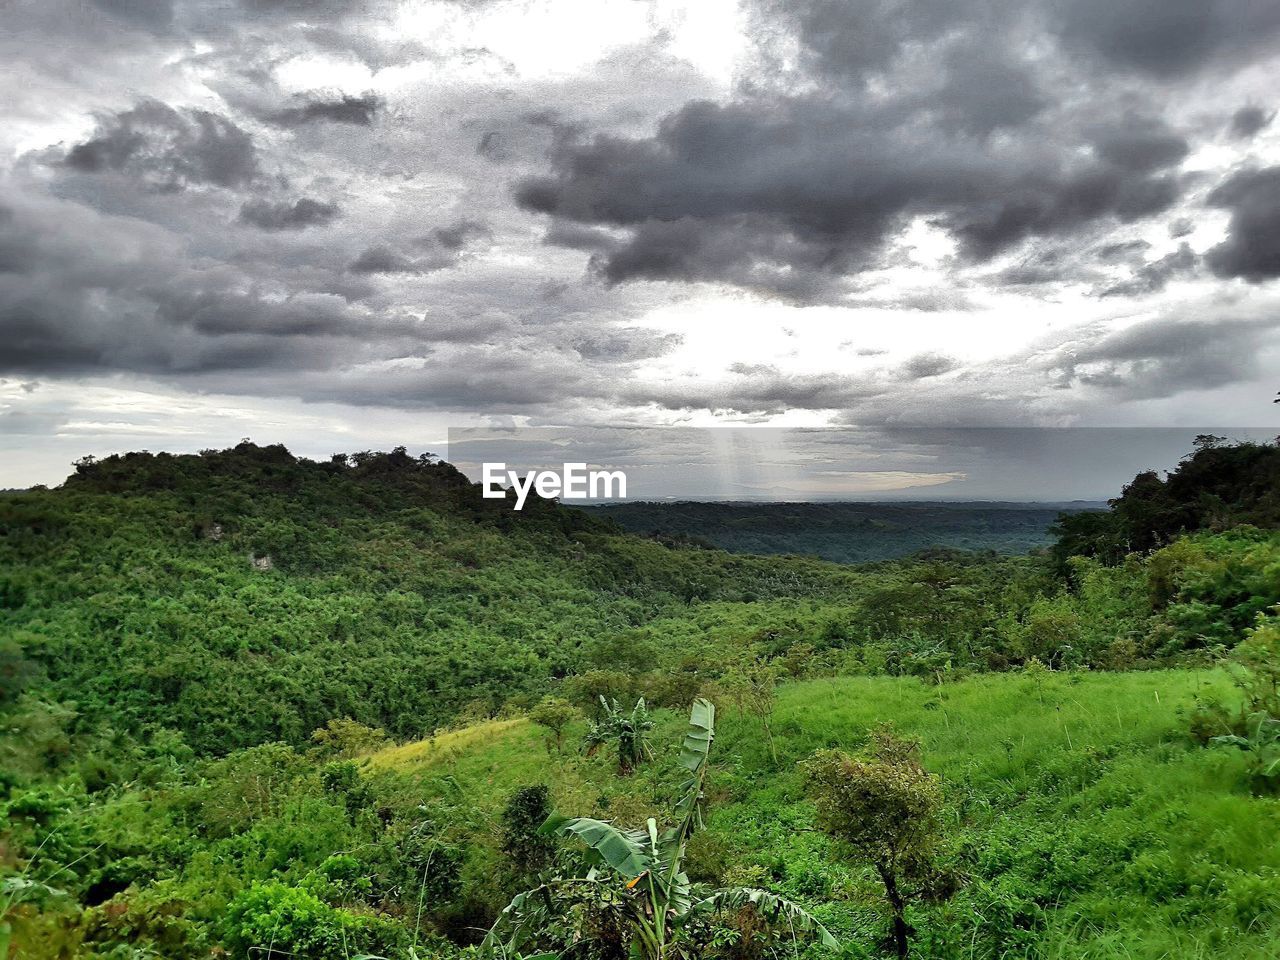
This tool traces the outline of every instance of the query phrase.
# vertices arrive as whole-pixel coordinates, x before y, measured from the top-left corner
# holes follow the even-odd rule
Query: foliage
[[[804,764],[822,827],[858,857],[870,863],[879,877],[892,912],[894,946],[898,957],[907,957],[912,930],[905,917],[909,900],[934,896],[939,892],[938,851],[942,837],[941,813],[942,797],[938,779],[926,771],[920,763],[917,742],[901,739],[884,728],[874,731],[868,757],[859,759],[837,750],[821,751]]]
[[[781,667],[762,659],[749,656],[732,665],[717,685],[723,696],[738,709],[739,713],[749,713],[760,721],[773,762],[777,763],[777,754],[773,734],[772,717],[776,696],[776,688],[782,671]]]
[[[1280,720],[1264,712],[1256,712],[1247,717],[1245,736],[1231,734],[1214,737],[1212,743],[1238,747],[1250,755],[1250,776],[1260,785],[1272,790],[1280,786]]]
[[[1152,471],[1139,473],[1110,504],[1109,513],[1080,513],[1061,516],[1055,528],[1055,558],[1064,566],[1070,556],[1091,556],[1113,565],[1130,552],[1146,552],[1168,544],[1181,534],[1201,530],[1220,531],[1229,527],[1246,524],[1272,529],[1280,528],[1280,445],[1251,443],[1226,444],[1220,437],[1205,435],[1195,438],[1194,449],[1164,480]]]
[[[543,783],[518,789],[508,802],[502,817],[502,850],[509,857],[518,878],[527,882],[551,867],[556,847],[553,840],[541,832],[541,828],[551,814],[549,790]]]
[[[694,700],[679,760],[686,775],[677,792],[674,824],[661,829],[652,817],[639,829],[621,829],[606,821],[552,815],[543,827],[544,832],[579,839],[588,846],[587,870],[583,875],[555,877],[537,889],[520,894],[505,908],[485,939],[484,947],[507,955],[546,936],[551,918],[566,904],[555,896],[565,891],[590,890],[596,911],[607,910],[631,956],[649,960],[688,955],[690,949],[688,925],[704,915],[751,906],[776,927],[816,932],[827,946],[838,948],[836,941],[819,922],[799,906],[765,891],[754,889],[717,890],[703,897],[695,893],[683,866],[689,840],[703,822],[704,793],[710,748],[714,737],[714,706],[705,699]]]
[[[612,743],[616,745],[617,766],[619,774],[623,776],[630,775],[638,765],[652,758],[652,749],[648,736],[653,724],[644,699],[640,697],[629,714],[623,714],[616,700],[606,700],[603,695],[599,699],[600,715],[597,719],[590,721],[584,739],[588,757],[595,754],[602,746]]]
[[[891,720],[923,744],[920,766],[948,785],[933,872],[905,883],[913,952],[935,958],[1259,958],[1280,954],[1280,808],[1240,787],[1274,728],[1249,720],[1278,716],[1280,533],[1245,513],[1214,508],[1205,527],[1139,552],[1068,556],[1061,571],[1037,555],[1017,557],[935,550],[907,559],[850,567],[793,557],[752,557],[623,534],[598,516],[531,502],[521,514],[484,500],[453,468],[401,452],[301,461],[280,448],[248,445],[194,456],[134,454],[83,465],[63,488],[0,494],[0,880],[24,879],[60,893],[28,897],[6,906],[13,948],[34,959],[239,956],[278,923],[308,957],[339,949],[404,959],[464,960],[520,886],[587,878],[559,845],[554,859],[521,876],[515,844],[551,842],[535,822],[550,802],[604,824],[658,824],[684,819],[664,811],[671,784],[690,778],[675,751],[657,750],[627,778],[582,755],[543,750],[549,728],[529,721],[544,697],[591,709],[605,700],[644,701],[655,744],[675,736],[685,718],[670,711],[709,690],[721,705],[718,764],[704,791],[713,802],[679,858],[693,904],[667,942],[704,960],[761,960],[789,933],[788,910],[760,889],[803,905],[840,939],[849,955],[871,956],[885,927],[883,883],[820,830],[797,761],[817,751],[847,748]],[[593,880],[546,886],[531,908],[541,943],[573,946],[573,960],[625,955],[637,886],[602,862]],[[1187,712],[1200,740],[1239,736],[1249,749],[1201,750],[1186,741]],[[1265,503],[1265,477],[1240,502]]]
[[[311,890],[271,881],[252,885],[228,905],[224,928],[229,946],[243,956],[283,957],[300,955],[322,960],[347,960],[354,952],[386,951],[400,945],[404,935],[400,929],[378,918],[362,916],[328,905]]]
[[[311,739],[323,755],[336,758],[349,759],[372,753],[388,745],[391,741],[384,730],[371,727],[353,720],[349,717],[331,718],[323,727],[312,732]]]
[[[529,713],[529,719],[534,723],[547,729],[550,735],[547,744],[549,753],[553,747],[557,753],[562,753],[565,734],[568,727],[579,715],[570,703],[560,698],[547,696],[540,700]]]

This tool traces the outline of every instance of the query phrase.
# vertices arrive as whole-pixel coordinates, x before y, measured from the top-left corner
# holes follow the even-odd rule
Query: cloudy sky
[[[1280,427],[1280,148],[1274,80],[1280,70],[1280,3],[1229,0],[7,0],[0,16],[0,390],[0,487],[61,480],[74,457],[136,448],[194,450],[251,437],[313,455],[395,445],[441,450],[449,427],[645,425],[815,427]]]

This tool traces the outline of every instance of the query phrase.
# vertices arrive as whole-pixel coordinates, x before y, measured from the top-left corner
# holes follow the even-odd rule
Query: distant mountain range
[[[934,548],[993,551],[1003,554],[1021,554],[1053,543],[1049,529],[1061,514],[1105,509],[1106,503],[1091,501],[1047,502],[747,502],[643,501],[596,505],[577,508],[612,520],[628,531],[671,541],[694,541],[737,553],[809,555],[839,562],[864,562],[897,558]]]

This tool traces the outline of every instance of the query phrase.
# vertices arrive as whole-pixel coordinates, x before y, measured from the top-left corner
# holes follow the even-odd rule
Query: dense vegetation
[[[932,550],[908,558],[851,567],[796,557],[750,557],[627,534],[606,519],[539,501],[518,512],[486,499],[448,464],[400,450],[313,463],[252,444],[196,456],[133,454],[80,464],[63,487],[0,496],[0,939],[30,957],[445,957],[516,949],[582,957],[757,958],[779,949],[860,957],[1273,957],[1280,949],[1280,766],[1280,545],[1276,509],[1278,447],[1225,447],[1209,438],[1156,489],[1140,475],[1107,512],[1063,517],[1052,557]],[[690,753],[690,703],[717,706],[715,750]],[[524,925],[481,940],[519,892],[552,890],[518,911]],[[647,868],[598,846],[614,830],[656,858]]]
[[[751,503],[729,502],[628,502],[580,508],[586,513],[611,520],[626,530],[671,543],[703,544],[736,553],[768,555],[804,555],[844,563],[870,562],[904,557],[936,547],[1021,555],[1054,543],[1050,528],[1061,513],[1097,508],[1093,504],[942,503]]]
[[[1198,530],[1222,530],[1244,524],[1273,529],[1280,525],[1280,445],[1251,443],[1227,444],[1221,436],[1201,435],[1194,440],[1195,452],[1164,479],[1154,471],[1140,472],[1105,512],[1062,517],[1055,531],[1059,539],[1054,551],[1060,562],[1077,555],[1100,557],[1113,564],[1132,552],[1144,552],[1167,544],[1182,534]]]

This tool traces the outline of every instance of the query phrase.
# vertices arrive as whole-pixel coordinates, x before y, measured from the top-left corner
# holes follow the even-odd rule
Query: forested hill
[[[1143,517],[1161,523],[1200,487],[1170,478],[1155,513],[1127,508],[1131,491],[1111,511],[1065,518],[1057,568],[1046,559],[937,550],[909,559],[853,567],[803,557],[738,555],[627,534],[605,518],[549,502],[531,501],[522,512],[488,499],[450,464],[397,450],[307,462],[278,446],[243,445],[189,456],[136,453],[80,463],[63,486],[0,495],[0,707],[26,695],[68,710],[82,729],[107,727],[143,737],[161,728],[178,732],[197,752],[216,753],[273,740],[299,743],[332,718],[349,717],[401,736],[422,735],[462,715],[485,716],[527,705],[556,683],[587,691],[680,705],[743,652],[854,671],[927,672],[949,666],[1003,670],[1034,657],[1051,665],[1165,662],[1191,651],[1234,644],[1256,616],[1280,599],[1275,536],[1243,527],[1172,546],[1112,572],[1123,556],[1091,549],[1099,529],[1108,539],[1144,537]],[[1273,494],[1260,491],[1280,449],[1266,446],[1237,477],[1253,519],[1264,520]],[[1211,519],[1243,509],[1220,482]]]
[[[405,735],[427,732],[467,708],[486,711],[545,689],[548,680],[618,659],[596,649],[611,638],[699,601],[758,602],[785,595],[832,596],[846,590],[846,573],[814,562],[781,562],[702,551],[679,551],[620,533],[608,522],[534,498],[519,513],[500,501],[488,500],[451,464],[398,451],[337,456],[327,463],[297,459],[282,447],[242,444],[233,449],[187,456],[136,453],[81,463],[62,487],[0,495],[0,700],[26,688],[70,704],[80,713],[130,730],[160,724],[180,730],[198,750],[216,752],[274,739],[298,742],[333,716],[351,716]]]
[[[903,502],[899,503],[817,502],[761,503],[735,502],[628,502],[583,508],[586,513],[612,520],[628,531],[674,541],[699,541],[731,552],[772,555],[809,555],[836,562],[864,562],[898,558],[932,548],[991,550],[1003,554],[1018,555],[1053,544],[1052,526],[1061,514],[1104,508],[1101,503],[977,503]]]

